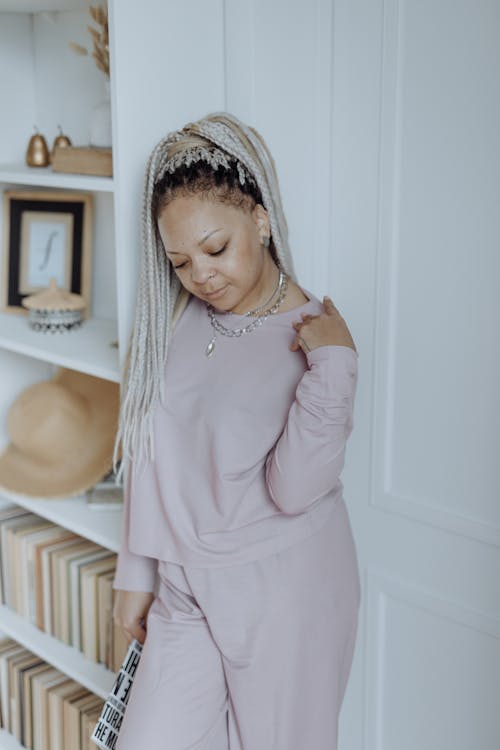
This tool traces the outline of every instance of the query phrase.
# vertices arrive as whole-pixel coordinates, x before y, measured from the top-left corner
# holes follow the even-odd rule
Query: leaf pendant
[[[208,345],[207,345],[205,353],[207,357],[209,357],[213,354],[215,347],[215,335],[214,335]]]

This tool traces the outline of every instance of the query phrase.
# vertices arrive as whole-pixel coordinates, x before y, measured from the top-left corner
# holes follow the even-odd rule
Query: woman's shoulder
[[[322,302],[314,293],[299,283],[289,281],[289,289],[291,286],[291,292],[287,307],[282,307],[283,311],[298,309],[298,311],[303,311],[313,315],[317,315],[324,311]]]
[[[297,283],[289,279],[285,298],[280,306],[280,312],[286,312],[301,307],[307,303],[312,293],[306,294],[301,286]]]

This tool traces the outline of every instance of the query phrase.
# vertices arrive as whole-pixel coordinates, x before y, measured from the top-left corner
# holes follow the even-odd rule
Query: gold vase
[[[30,139],[26,153],[26,164],[31,167],[44,167],[50,165],[50,155],[47,143],[43,135],[42,135],[37,131]]]

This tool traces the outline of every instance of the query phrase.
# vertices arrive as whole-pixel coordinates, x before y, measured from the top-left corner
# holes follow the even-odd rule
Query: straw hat
[[[15,399],[9,410],[7,426],[11,442],[0,456],[0,487],[16,493],[30,496],[58,498],[81,494],[101,479],[112,467],[113,447],[118,424],[119,394],[118,384],[68,369],[62,368],[53,379],[30,386]]]

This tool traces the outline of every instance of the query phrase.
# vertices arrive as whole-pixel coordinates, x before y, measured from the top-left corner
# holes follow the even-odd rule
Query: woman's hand
[[[146,628],[144,627],[149,609],[154,599],[154,593],[148,592],[117,590],[113,612],[113,616],[115,623],[121,627],[125,634],[129,644],[135,637],[142,645],[146,636]],[[140,622],[143,621],[144,625]]]
[[[324,311],[319,315],[313,315],[301,313],[302,321],[293,321],[292,325],[297,333],[290,347],[293,352],[301,348],[306,353],[324,345],[340,345],[347,346],[357,351],[350,333],[345,321],[329,297],[325,296],[323,300]]]

